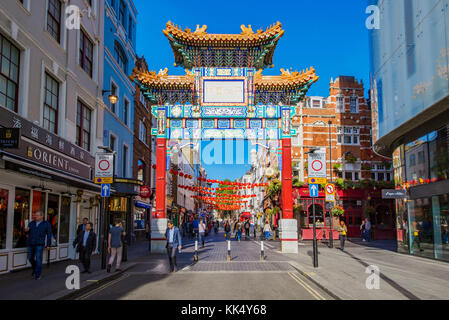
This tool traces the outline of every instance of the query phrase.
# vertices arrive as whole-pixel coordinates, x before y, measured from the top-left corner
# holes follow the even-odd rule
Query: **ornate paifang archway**
[[[284,33],[279,22],[264,30],[253,31],[251,27],[242,25],[240,34],[207,34],[207,26],[199,27],[193,32],[189,29],[183,30],[168,21],[166,28],[163,32],[169,41],[175,55],[175,66],[184,67],[186,74],[182,76],[168,76],[167,69],[156,72],[148,72],[135,68],[131,77],[140,87],[145,97],[153,104],[152,113],[158,120],[158,128],[151,133],[157,136],[156,203],[156,221],[152,228],[152,247],[157,251],[164,251],[164,234],[166,226],[166,171],[167,139],[201,140],[214,138],[231,139],[282,140],[282,202],[283,218],[280,222],[280,238],[283,252],[297,252],[297,224],[293,217],[291,147],[291,135],[297,135],[291,128],[291,118],[295,112],[295,105],[304,98],[311,85],[318,80],[313,68],[300,72],[292,72],[282,69],[280,76],[262,76],[262,70],[268,67],[273,67],[273,55],[277,43]]]

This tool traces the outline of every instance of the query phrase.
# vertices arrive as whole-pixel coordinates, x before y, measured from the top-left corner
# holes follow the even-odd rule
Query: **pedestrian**
[[[234,222],[233,231],[235,235],[235,240],[237,240],[237,230],[238,222],[236,219]]]
[[[169,260],[170,268],[170,272],[177,272],[177,264],[176,260],[177,248],[181,253],[182,247],[182,238],[179,229],[175,227],[173,221],[168,221],[168,226],[165,233],[165,236],[167,240],[166,248]]]
[[[226,240],[230,240],[231,238],[231,224],[229,220],[228,220],[225,222],[224,229],[226,237]]]
[[[237,231],[236,233],[238,242],[240,242],[242,234],[242,226],[240,222],[237,222],[237,226],[236,227]]]
[[[48,221],[44,221],[42,212],[39,211],[34,214],[34,219],[28,225],[25,229],[25,233],[29,236],[26,242],[28,249],[28,259],[32,266],[32,277],[37,280],[41,280],[43,253],[44,247],[48,252],[50,254],[49,250],[51,246],[52,233],[50,224]]]
[[[118,218],[115,222],[115,226],[110,229],[108,239],[108,252],[110,255],[109,263],[107,266],[107,272],[110,273],[113,262],[116,257],[116,272],[121,271],[120,266],[122,258],[122,252],[123,248],[122,246],[121,237],[126,235],[126,232],[124,232],[122,223]]]
[[[340,225],[338,229],[340,236],[340,242],[341,250],[344,251],[345,242],[347,238],[347,226],[346,226],[344,221],[342,219],[340,222]]]
[[[214,224],[214,233],[217,234],[218,234],[219,230],[219,221],[217,220]]]
[[[202,245],[201,247],[204,248],[205,238],[206,225],[205,224],[203,220],[204,219],[201,219],[199,225],[198,224],[199,241]]]
[[[248,219],[247,219],[244,225],[245,231],[245,239],[247,240],[249,239],[250,231],[250,223]]]
[[[363,220],[361,225],[360,228],[361,234],[361,238],[363,242],[366,242],[365,237],[365,220]]]
[[[371,232],[372,226],[370,220],[371,219],[367,217],[365,220],[365,241],[371,242]]]
[[[76,233],[76,237],[77,236],[82,232],[85,231],[85,227],[89,220],[88,218],[83,218],[83,220],[82,224],[78,225]]]
[[[265,239],[267,242],[270,236],[271,228],[270,223],[266,222],[263,229],[265,235]]]
[[[420,252],[422,252],[424,251],[421,246],[422,229],[421,228],[419,224],[415,221],[412,224],[412,230],[411,230],[413,237],[411,248],[413,250],[416,243],[416,245]]]
[[[78,235],[78,237],[74,240],[73,245],[74,248],[77,247],[77,251],[79,254],[79,259],[83,266],[85,270],[81,273],[91,273],[90,268],[90,261],[92,253],[96,250],[96,241],[97,236],[93,230],[93,223],[89,222],[85,226],[85,230]]]

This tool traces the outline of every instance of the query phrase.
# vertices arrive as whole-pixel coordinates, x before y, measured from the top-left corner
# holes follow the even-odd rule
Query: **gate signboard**
[[[326,153],[324,152],[317,152],[313,153],[310,153],[308,159],[308,174],[309,178],[326,178],[327,174],[326,169]]]

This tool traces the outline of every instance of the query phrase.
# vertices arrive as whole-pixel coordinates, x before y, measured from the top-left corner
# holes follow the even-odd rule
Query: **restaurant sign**
[[[23,158],[37,164],[64,172],[87,180],[91,180],[91,173],[94,163],[94,159],[89,152],[58,136],[36,125],[5,108],[0,107],[2,115],[0,118],[0,126],[8,128],[20,129],[20,138],[18,148],[14,149],[4,149],[3,153]]]

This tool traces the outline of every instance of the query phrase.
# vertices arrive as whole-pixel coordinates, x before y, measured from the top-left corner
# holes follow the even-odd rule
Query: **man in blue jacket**
[[[28,259],[32,266],[33,271],[32,276],[37,280],[41,279],[43,252],[44,248],[49,251],[51,244],[52,235],[51,226],[49,222],[43,220],[43,216],[42,212],[36,212],[33,221],[29,223],[29,224],[25,231],[28,235],[27,243],[28,249]]]
[[[181,250],[182,248],[182,239],[181,234],[179,230],[179,228],[175,227],[172,221],[168,221],[168,228],[166,229],[165,236],[167,240],[167,244],[166,247],[170,265],[170,272],[177,272],[176,253],[177,249]]]

